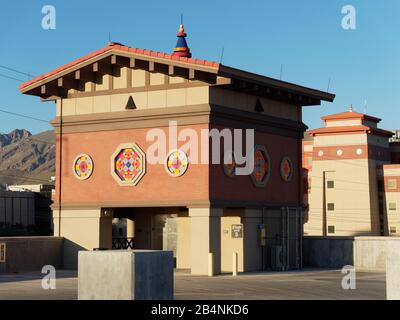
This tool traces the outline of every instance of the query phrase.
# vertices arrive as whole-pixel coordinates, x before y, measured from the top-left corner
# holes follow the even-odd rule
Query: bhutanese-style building
[[[134,48],[117,43],[110,43],[105,47],[22,84],[20,88],[22,93],[37,96],[46,101],[54,101],[56,105],[56,116],[51,122],[57,133],[57,182],[53,206],[54,234],[65,238],[64,259],[65,267],[76,267],[77,251],[128,245],[135,248],[173,249],[177,268],[188,268],[194,274],[207,274],[211,260],[213,274],[232,270],[232,253],[238,253],[239,271],[263,270],[272,268],[285,269],[301,267],[302,211],[301,147],[305,126],[302,121],[302,106],[319,105],[321,101],[333,101],[335,95],[230,67],[215,62],[193,58],[185,40],[183,24],[179,29],[177,46],[172,54]],[[235,165],[212,164],[210,160],[214,151],[208,137],[204,148],[210,151],[205,163],[190,163],[191,156],[184,147],[185,141],[178,141],[176,148],[167,147],[164,163],[152,163],[149,148],[154,141],[149,141],[147,135],[150,129],[160,129],[169,139],[171,122],[177,124],[178,135],[188,128],[199,137],[202,131],[216,129],[255,129],[254,144],[255,166],[251,175],[235,175]],[[115,218],[126,219],[126,231],[119,233],[118,228],[113,231],[112,222]]]

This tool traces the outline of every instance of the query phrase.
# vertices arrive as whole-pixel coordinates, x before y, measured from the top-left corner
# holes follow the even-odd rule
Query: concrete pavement
[[[181,271],[175,271],[175,300],[182,300],[188,299],[203,300],[223,299],[232,300],[238,299],[261,300],[279,300],[292,299],[301,300],[340,299],[344,300],[363,299],[385,299],[386,295],[385,273],[357,273],[356,290],[345,290],[340,286],[343,276],[339,270],[303,270],[299,271],[282,273],[277,272],[255,273],[242,274],[235,278],[230,275],[223,275],[211,278],[204,276],[193,276]],[[57,272],[56,290],[44,290],[41,286],[42,275],[38,273],[32,273],[0,275],[0,300],[11,299],[77,299],[77,283],[76,272],[61,270]]]

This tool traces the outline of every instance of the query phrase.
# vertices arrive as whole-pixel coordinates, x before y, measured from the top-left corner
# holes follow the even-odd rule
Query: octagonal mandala
[[[73,172],[76,178],[83,180],[87,179],[92,175],[94,167],[93,162],[90,156],[86,154],[79,154],[75,159],[73,163]]]
[[[282,178],[285,182],[287,182],[291,181],[293,174],[293,165],[291,160],[289,157],[285,156],[281,161],[280,169],[280,173]]]
[[[176,177],[182,176],[186,171],[188,167],[189,162],[188,161],[187,155],[181,150],[172,150],[168,155],[166,161],[166,170],[171,176]]]
[[[130,144],[123,144],[119,145],[117,149],[114,153],[111,158],[111,173],[114,178],[120,185],[125,186],[133,186],[137,184],[144,175],[146,171],[145,154],[134,142]]]
[[[252,174],[251,177],[255,186],[258,187],[264,187],[266,184],[269,178],[270,174],[270,158],[266,149],[264,146],[255,146],[254,155],[254,169]]]

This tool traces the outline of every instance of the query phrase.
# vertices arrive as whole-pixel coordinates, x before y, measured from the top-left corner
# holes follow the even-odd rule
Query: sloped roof
[[[340,120],[353,119],[370,120],[374,122],[379,122],[382,120],[379,118],[353,111],[345,111],[347,112],[343,112],[335,114],[324,116],[320,118],[325,121],[328,120]]]
[[[100,49],[55,69],[40,76],[34,78],[20,85],[20,91],[25,94],[29,94],[43,97],[58,96],[62,96],[60,89],[69,89],[75,79],[71,74],[86,67],[86,71],[95,72],[89,70],[91,65],[96,63],[109,64],[113,63],[111,58],[132,59],[145,62],[150,63],[188,70],[189,77],[196,77],[194,71],[211,75],[217,77],[221,80],[217,85],[223,85],[232,90],[236,90],[250,93],[260,96],[266,96],[274,99],[287,101],[302,106],[320,104],[321,101],[327,101],[331,102],[336,98],[334,94],[275,79],[257,74],[223,65],[219,63],[207,60],[176,56],[166,53],[149,50],[130,47],[119,43],[112,42]],[[68,85],[58,81],[64,77],[69,78]]]
[[[347,126],[337,126],[325,127],[312,130],[308,131],[309,134],[313,136],[320,134],[328,134],[349,133],[358,133],[356,132],[365,133],[370,133],[387,136],[389,137],[393,136],[393,133],[389,131],[377,128],[370,127],[365,125],[358,125],[354,126],[351,125]]]
[[[18,88],[22,89],[30,85],[45,79],[62,71],[66,70],[71,67],[75,66],[90,59],[94,58],[106,52],[113,50],[119,50],[131,53],[134,53],[151,57],[155,57],[169,60],[174,61],[178,61],[196,65],[209,67],[214,68],[218,68],[220,64],[212,61],[175,56],[166,53],[143,49],[130,47],[118,43],[112,42],[106,46],[102,48],[57,68],[40,76],[34,78],[28,81],[21,84]]]

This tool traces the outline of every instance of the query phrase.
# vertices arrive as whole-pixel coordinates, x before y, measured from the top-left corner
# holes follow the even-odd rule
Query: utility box
[[[78,300],[173,300],[173,251],[141,250],[109,250],[107,251],[80,251],[78,257]]]

